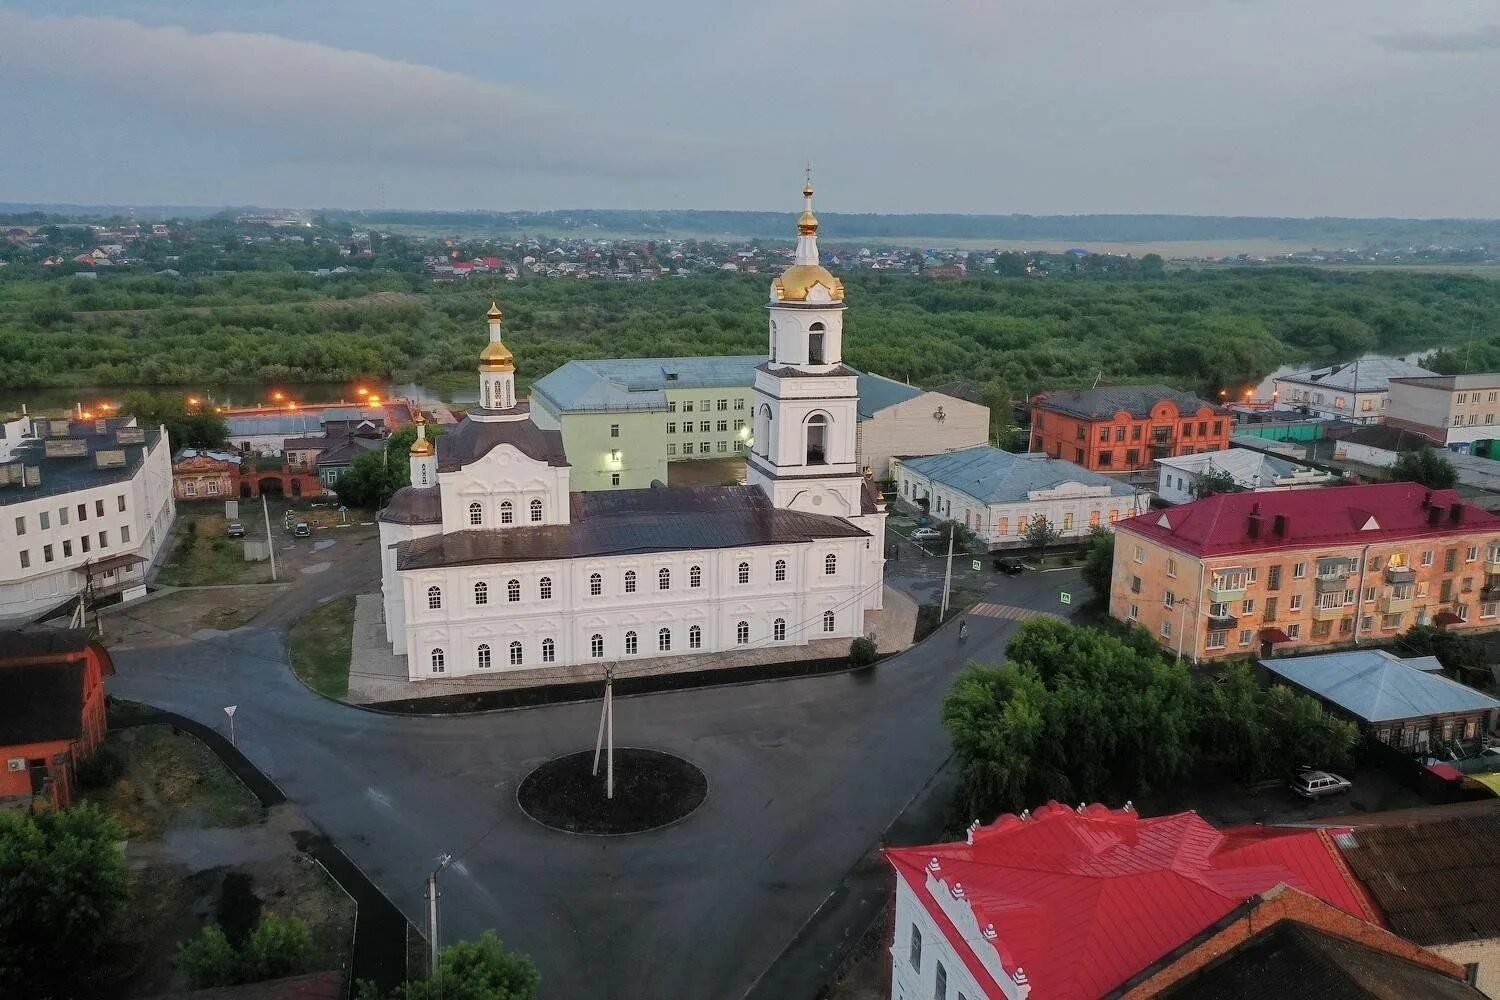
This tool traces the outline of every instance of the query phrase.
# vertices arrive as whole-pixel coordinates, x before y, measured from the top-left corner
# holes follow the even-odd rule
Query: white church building
[[[866,612],[882,607],[884,514],[877,490],[861,475],[856,457],[858,373],[841,363],[844,286],[819,263],[811,185],[805,188],[794,264],[773,281],[768,307],[770,358],[755,371],[754,433],[747,462],[747,485],[570,492],[570,467],[560,431],[539,428],[531,419],[529,402],[514,395],[514,357],[502,342],[499,307],[489,310],[489,343],[480,355],[481,404],[433,445],[419,416],[418,439],[411,450],[411,485],[399,490],[379,516],[385,634],[413,680],[651,657],[703,654],[864,635]]]

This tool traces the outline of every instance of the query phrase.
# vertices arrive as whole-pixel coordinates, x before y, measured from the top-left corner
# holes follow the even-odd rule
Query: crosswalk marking
[[[969,613],[978,616],[1017,621],[1021,621],[1036,617],[1049,617],[1061,620],[1061,616],[1049,612],[1001,604],[980,603],[974,606]]]

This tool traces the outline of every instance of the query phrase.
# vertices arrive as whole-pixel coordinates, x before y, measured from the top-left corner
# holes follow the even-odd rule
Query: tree
[[[1483,644],[1474,638],[1432,625],[1414,625],[1395,641],[1393,651],[1404,658],[1423,656],[1435,656],[1445,669],[1462,676],[1467,673],[1484,674],[1488,672]]]
[[[280,978],[306,971],[311,962],[313,950],[310,936],[304,923],[296,917],[280,917],[266,912],[240,948],[236,948],[219,925],[205,926],[198,936],[182,944],[179,949],[178,963],[189,983],[195,989],[242,984]]]
[[[1236,492],[1240,491],[1240,487],[1231,474],[1224,470],[1209,467],[1194,480],[1191,491],[1194,497],[1201,499],[1215,494]]]
[[[1164,278],[1166,274],[1163,258],[1159,254],[1153,253],[1147,253],[1140,259],[1140,273],[1142,277],[1155,279]]]
[[[994,379],[984,382],[979,391],[980,402],[988,408],[990,420],[990,437],[996,446],[1004,450],[1013,450],[1015,432],[1010,393],[1004,382]]]
[[[1271,775],[1287,774],[1304,765],[1344,767],[1350,762],[1353,750],[1359,740],[1359,729],[1354,723],[1328,714],[1321,703],[1310,696],[1297,693],[1284,685],[1274,685],[1265,692],[1260,713],[1266,736],[1266,754],[1263,773]]]
[[[1039,514],[1031,520],[1022,536],[1028,545],[1038,549],[1039,558],[1045,558],[1046,549],[1061,539],[1062,533],[1045,515]]]
[[[349,469],[340,475],[334,486],[342,506],[378,510],[386,504],[399,486],[385,455],[380,452],[367,452],[357,455],[352,461]]]
[[[215,924],[203,927],[198,935],[181,944],[178,950],[177,964],[191,989],[197,989],[235,985],[240,982],[242,963],[240,954],[228,939],[221,927]]]
[[[1255,676],[1253,667],[1245,661],[1235,661],[1227,666],[1222,676],[1204,683],[1200,689],[1198,730],[1195,738],[1203,762],[1228,772],[1238,779],[1247,780],[1261,773],[1265,765],[1265,735],[1260,716],[1263,691]]]
[[[859,636],[852,640],[850,646],[850,661],[853,666],[860,667],[872,665],[878,657],[878,649],[874,640],[865,636]]]
[[[0,810],[0,995],[63,999],[97,994],[101,984],[92,981],[109,940],[109,929],[127,895],[125,866],[118,842],[126,835],[116,822],[94,805],[86,803],[62,813],[44,809],[32,815]]]
[[[536,1000],[540,985],[540,975],[529,957],[507,950],[494,932],[486,930],[476,941],[462,941],[444,948],[439,955],[437,975],[425,981],[409,983],[401,1000]]]
[[[1003,811],[1026,808],[1040,782],[1035,770],[1045,766],[1036,751],[1045,730],[1049,695],[1036,670],[1010,661],[997,665],[970,664],[943,701],[942,720],[952,739],[960,770],[958,805],[964,815],[988,820]]]
[[[943,520],[934,525],[941,535],[933,544],[940,553],[946,553],[950,536],[953,543],[953,552],[958,553],[984,553],[987,549],[987,545],[973,529],[963,523],[951,520]]]
[[[1089,533],[1082,571],[1083,580],[1090,588],[1096,601],[1107,601],[1112,581],[1115,543],[1115,534],[1102,526],[1094,526]]]
[[[1391,481],[1412,481],[1433,489],[1450,489],[1457,483],[1457,473],[1449,460],[1430,447],[1424,446],[1417,450],[1402,453],[1390,470]]]
[[[213,409],[190,407],[186,399],[176,394],[133,391],[125,394],[120,405],[120,414],[135,417],[140,426],[147,429],[165,425],[171,447],[218,448],[225,444],[228,434],[227,421]]]

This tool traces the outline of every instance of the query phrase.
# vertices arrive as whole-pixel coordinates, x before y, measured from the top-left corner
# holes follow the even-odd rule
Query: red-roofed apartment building
[[[1378,946],[1457,978],[1463,969],[1406,944],[1380,928],[1377,911],[1324,830],[1257,826],[1219,830],[1192,812],[1152,818],[1095,804],[1076,810],[1053,802],[1026,816],[1004,815],[988,826],[971,828],[968,842],[886,850],[896,873],[891,993],[893,1000],[1005,998],[1009,1000],[1087,1000],[1109,995],[1137,995],[1141,988],[1174,982],[1206,962],[1188,959],[1201,946],[1220,953],[1257,929],[1244,923],[1251,911],[1312,923],[1344,938]]]
[[[1163,511],[1154,511],[1117,523],[1109,606],[1113,617],[1142,624],[1166,648],[1196,660],[1371,641],[1388,640],[1414,624],[1435,624],[1461,631],[1500,627],[1500,516],[1463,501],[1451,490],[1429,490],[1416,483],[1386,483],[1321,489],[1220,494]]]
[[[108,651],[83,630],[61,630],[31,633],[0,630],[0,762],[0,807],[18,804],[25,806],[40,798],[56,808],[66,808],[72,801],[76,764],[93,753],[106,734],[106,710],[103,678],[115,673]]]

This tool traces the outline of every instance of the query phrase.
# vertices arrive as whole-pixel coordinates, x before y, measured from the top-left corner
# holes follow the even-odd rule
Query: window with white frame
[[[600,596],[602,593],[602,576],[598,573],[592,573],[589,579],[589,590],[591,596]]]
[[[483,510],[482,505],[478,502],[471,502],[468,507],[468,516],[469,524],[476,526],[483,524]]]
[[[624,593],[634,593],[636,590],[636,573],[632,570],[628,570],[624,574],[623,583]]]
[[[786,624],[785,620],[781,618],[776,618],[773,623],[773,640],[778,642],[785,641],[786,635]]]
[[[445,671],[445,656],[444,651],[440,648],[433,648],[430,653],[430,668],[432,673],[441,673]]]
[[[474,601],[475,605],[486,605],[488,600],[488,590],[487,583],[483,582],[476,582],[473,587]]]
[[[591,656],[594,658],[602,658],[604,655],[604,640],[601,634],[595,634],[591,635],[590,644]]]
[[[478,668],[482,669],[486,669],[490,668],[492,664],[491,653],[491,647],[487,644],[480,644],[476,650],[476,663]]]
[[[689,584],[690,588],[696,588],[701,587],[702,577],[701,566],[694,565],[689,568]]]
[[[670,651],[672,647],[671,636],[671,632],[669,628],[660,628],[658,634],[658,650],[663,652]]]
[[[500,513],[500,523],[505,524],[511,524],[514,520],[514,509],[512,503],[508,501],[502,501],[499,507]]]
[[[736,638],[737,644],[748,644],[749,640],[749,622],[741,620],[736,624]]]
[[[688,635],[688,644],[690,649],[697,649],[702,647],[702,629],[697,624],[690,627]]]
[[[773,577],[776,582],[782,582],[786,580],[787,574],[787,563],[782,558],[775,561],[773,568]]]
[[[662,567],[658,573],[658,590],[665,591],[671,589],[671,573],[668,568]]]
[[[543,576],[538,580],[539,599],[544,600],[550,600],[552,597],[552,583],[551,578],[547,576]]]
[[[830,553],[825,556],[825,575],[836,575],[837,571],[837,558],[835,554]]]
[[[541,522],[543,519],[543,502],[539,499],[533,499],[530,503],[530,520],[533,522]]]
[[[521,586],[518,579],[510,579],[507,583],[507,601],[510,603],[518,603],[521,599]]]
[[[546,663],[555,662],[556,650],[554,639],[546,638],[542,641],[541,648],[541,654],[542,662]]]
[[[625,632],[624,643],[624,647],[626,655],[635,655],[638,650],[638,634],[633,630]]]
[[[737,578],[739,584],[748,584],[750,581],[750,567],[748,562],[739,562],[737,570]]]
[[[429,610],[436,610],[441,609],[442,603],[442,599],[441,588],[437,586],[430,586],[427,590],[427,603]]]
[[[823,613],[823,631],[831,633],[835,631],[836,623],[836,616],[834,612],[830,610]]]
[[[519,641],[512,641],[509,645],[509,665],[516,666],[522,665],[524,657],[523,650],[523,644]]]

